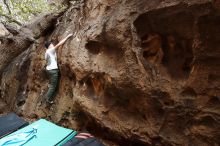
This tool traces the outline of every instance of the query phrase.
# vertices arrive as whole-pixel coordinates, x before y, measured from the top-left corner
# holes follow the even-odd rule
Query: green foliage
[[[27,22],[34,17],[42,13],[46,13],[56,11],[64,7],[60,4],[53,5],[47,2],[47,0],[5,0],[0,0],[0,15],[5,17],[2,19],[0,19],[2,21],[10,23],[15,23],[19,25],[17,22],[19,22],[22,24],[26,23]],[[8,8],[7,6],[8,4]]]

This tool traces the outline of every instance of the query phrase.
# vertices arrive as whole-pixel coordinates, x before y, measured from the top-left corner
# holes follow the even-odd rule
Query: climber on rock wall
[[[74,34],[69,34],[68,36],[61,40],[58,44],[54,46],[52,42],[48,41],[45,44],[46,51],[45,54],[45,58],[47,63],[46,66],[46,70],[49,76],[50,81],[49,86],[49,88],[45,96],[45,99],[47,103],[53,103],[53,99],[58,86],[59,80],[59,71],[57,63],[57,58],[56,49],[60,46],[65,43],[67,39],[73,35]]]

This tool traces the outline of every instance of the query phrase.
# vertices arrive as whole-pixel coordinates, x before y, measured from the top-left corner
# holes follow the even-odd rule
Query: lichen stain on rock
[[[30,53],[27,60],[25,71],[21,68],[10,70],[6,68],[1,81],[1,94],[6,103],[12,106],[18,104],[14,110],[26,117],[37,118],[47,118],[61,125],[79,130],[86,129],[106,142],[112,144],[125,146],[150,145],[220,145],[219,137],[220,103],[220,92],[219,88],[220,82],[219,70],[220,60],[219,42],[220,37],[219,24],[220,24],[217,3],[213,3],[208,0],[192,0],[152,1],[148,0],[142,1],[92,1],[79,1],[70,7],[62,16],[58,18],[59,22],[53,29],[45,33],[38,40],[30,49]],[[54,103],[49,109],[38,105],[47,88],[48,80],[45,72],[44,49],[43,45],[46,39],[50,39],[56,42],[69,33],[75,33],[75,36],[58,49],[58,57],[61,76],[59,87]],[[14,62],[19,62],[23,57],[17,57]],[[16,86],[7,86],[12,80]],[[15,68],[15,63],[12,62],[9,67]],[[25,93],[22,99],[19,93]],[[20,89],[17,85],[24,85]],[[14,78],[19,74],[19,79]]]

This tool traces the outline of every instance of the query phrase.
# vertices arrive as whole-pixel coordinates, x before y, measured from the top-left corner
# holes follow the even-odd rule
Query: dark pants
[[[51,70],[47,70],[47,72],[49,76],[50,79],[49,84],[49,88],[46,94],[46,101],[50,101],[48,102],[52,101],[55,95],[56,91],[58,87],[59,81],[59,71],[58,69],[55,69]]]

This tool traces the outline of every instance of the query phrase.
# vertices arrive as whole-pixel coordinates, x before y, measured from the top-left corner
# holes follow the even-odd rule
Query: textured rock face
[[[3,24],[0,23],[0,37],[7,35],[9,33],[7,29],[5,28]]]
[[[127,1],[105,0],[99,1],[92,0],[75,2],[59,19],[54,31],[43,36],[27,50],[21,54],[6,68],[2,76],[1,92],[2,97],[15,111],[19,111],[25,116],[46,117],[62,125],[77,129],[85,128],[102,139],[111,141],[119,145],[214,145],[219,145],[220,131],[220,114],[220,67],[220,39],[218,5],[218,1],[211,2],[207,0],[171,0],[161,1],[157,0]],[[75,33],[75,37],[73,37],[58,49],[59,64],[61,75],[59,90],[55,99],[55,103],[49,110],[39,107],[38,103],[47,89],[48,80],[44,71],[44,52],[43,45],[47,36],[56,43],[69,33]]]

